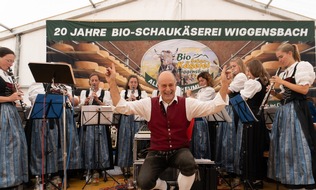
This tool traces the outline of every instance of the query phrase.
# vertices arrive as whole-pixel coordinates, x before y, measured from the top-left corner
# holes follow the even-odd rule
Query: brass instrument
[[[264,108],[265,104],[266,104],[272,89],[274,88],[275,83],[272,83],[270,86],[270,87],[265,95],[265,96],[262,102],[260,108],[259,106],[259,110],[257,114],[257,115],[261,115],[262,111]],[[276,72],[275,76],[278,76],[281,70],[281,68],[280,66]]]
[[[12,69],[10,67],[8,70],[8,75],[10,76],[13,83],[15,87],[15,89],[18,93],[19,90],[17,85],[18,85],[13,73]],[[24,100],[19,100],[21,108],[22,108],[23,115],[25,120],[27,120],[26,111],[27,111],[26,106],[26,104],[22,101]]]

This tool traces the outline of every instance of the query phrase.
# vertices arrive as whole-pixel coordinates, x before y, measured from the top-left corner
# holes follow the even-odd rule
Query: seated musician
[[[227,90],[229,82],[225,74],[226,67],[224,67],[221,77],[222,86],[219,92],[213,100],[207,101],[202,101],[195,99],[175,96],[176,82],[175,76],[169,71],[165,71],[160,74],[158,78],[158,88],[160,96],[152,98],[146,98],[139,100],[131,101],[127,101],[120,97],[116,82],[116,73],[114,63],[111,68],[107,68],[106,79],[110,85],[110,91],[115,111],[124,114],[137,114],[143,117],[148,123],[148,127],[151,132],[150,146],[149,151],[141,168],[137,180],[138,187],[142,189],[169,189],[170,185],[158,177],[166,168],[171,167],[177,168],[180,172],[178,176],[178,185],[180,190],[190,189],[195,179],[195,174],[197,167],[193,156],[189,149],[189,140],[187,136],[186,131],[192,118],[205,116],[219,112],[228,104]]]

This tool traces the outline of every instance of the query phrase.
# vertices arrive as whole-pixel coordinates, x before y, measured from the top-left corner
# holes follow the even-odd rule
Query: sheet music
[[[149,129],[147,124],[145,124],[141,126],[138,132],[140,134],[145,134],[149,133],[150,135],[151,131]]]
[[[146,120],[142,117],[138,115],[134,115],[134,121],[144,121]]]
[[[113,116],[113,112],[111,106],[103,106],[91,105],[81,106],[81,124],[84,125],[96,125],[101,124],[110,125],[112,124]]]
[[[225,122],[232,122],[232,120],[225,108],[222,111],[212,115],[207,116],[207,120],[210,121]]]

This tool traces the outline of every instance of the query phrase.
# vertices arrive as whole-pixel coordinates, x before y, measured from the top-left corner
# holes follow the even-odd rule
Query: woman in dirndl
[[[110,123],[108,124],[103,123],[103,124],[98,123],[90,124],[86,124],[92,119],[101,121],[101,118],[96,117],[104,117],[105,113],[96,114],[92,111],[92,117],[85,117],[83,111],[81,116],[87,119],[88,121],[82,120],[80,131],[80,142],[82,149],[82,155],[83,167],[86,171],[86,183],[91,179],[91,175],[98,175],[101,169],[103,174],[103,180],[107,181],[105,170],[113,166],[113,160],[112,149],[109,131],[108,127],[112,121],[105,121]],[[91,73],[89,77],[89,82],[90,88],[87,90],[82,90],[80,94],[80,106],[89,106],[93,105],[96,106],[108,106],[112,105],[109,91],[104,90],[100,86],[100,79],[98,73]],[[96,170],[92,172],[91,170]]]
[[[201,117],[199,118],[195,118],[191,142],[191,150],[194,157],[194,158],[199,159],[211,159],[211,147],[209,129],[208,122],[206,117]],[[200,100],[205,101],[212,100],[215,96],[216,95],[215,91],[213,87],[213,80],[211,75],[207,72],[201,72],[197,77],[198,82],[201,89],[197,92],[196,96],[193,96],[191,89],[186,92],[188,98],[189,97],[193,97]]]
[[[121,167],[123,174],[125,178],[129,178],[131,175],[130,168],[133,164],[133,143],[135,134],[138,132],[141,126],[145,121],[140,120],[142,119],[135,115],[122,115],[120,121],[118,131],[117,154],[117,166]],[[142,90],[140,86],[138,77],[135,75],[130,75],[128,78],[125,89],[120,92],[121,97],[129,101],[133,101],[148,97],[146,91]]]
[[[276,56],[285,70],[278,76],[271,77],[270,82],[280,86],[281,93],[277,94],[272,90],[271,94],[281,99],[282,106],[278,108],[273,121],[269,153],[268,168],[268,177],[280,182],[290,189],[304,188],[309,189],[315,189],[316,165],[316,132],[314,128],[306,97],[310,87],[313,83],[315,79],[315,73],[313,67],[309,62],[301,61],[299,52],[297,45],[286,43],[280,45],[276,51]]]
[[[13,51],[5,47],[0,47],[0,145],[0,188],[15,189],[23,189],[23,183],[28,181],[28,161],[27,146],[25,134],[24,129],[23,131],[22,121],[18,112],[15,101],[22,100],[23,93],[19,91],[18,87],[14,83],[8,73],[9,68],[13,65],[15,59],[15,55]]]
[[[227,105],[225,108],[228,114],[231,118],[233,122],[220,122],[217,129],[216,144],[216,155],[215,162],[220,168],[226,172],[233,174],[235,173],[240,174],[239,166],[237,165],[239,161],[239,155],[235,149],[240,149],[241,145],[241,139],[238,140],[236,135],[238,128],[242,126],[237,115],[234,111],[231,105]],[[232,80],[229,86],[228,91],[229,97],[231,98],[239,94],[240,94],[240,90],[244,89],[244,84],[247,80],[247,76],[245,74],[246,68],[241,58],[237,57],[231,59],[229,67],[232,69],[229,69]]]
[[[268,130],[265,124],[264,112],[259,111],[262,103],[264,99],[266,93],[266,89],[269,83],[270,76],[263,66],[261,60],[254,59],[247,63],[247,70],[246,72],[248,79],[245,83],[245,87],[240,92],[241,97],[243,98],[255,116],[254,117],[258,120],[253,122],[243,121],[243,126],[238,128],[237,135],[237,139],[241,139],[241,145],[240,149],[237,149],[240,159],[238,163],[241,172],[241,176],[243,180],[248,182],[244,185],[250,186],[255,189],[262,189],[264,184],[262,180],[266,178],[267,164],[266,160],[264,157],[264,151],[267,151],[269,147],[269,141]]]

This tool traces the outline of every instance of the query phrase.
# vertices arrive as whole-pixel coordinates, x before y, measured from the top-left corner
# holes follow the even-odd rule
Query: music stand
[[[44,95],[46,94],[38,94],[29,114],[28,119],[56,119],[61,117],[62,110],[63,108],[63,97],[62,95],[50,94]]]
[[[46,124],[46,119],[59,119],[61,116],[62,111],[63,107],[63,97],[62,95],[48,94],[38,94],[34,103],[34,104],[31,109],[28,116],[28,120],[30,119],[34,120],[35,119],[43,119]],[[55,187],[55,188],[59,189],[59,188],[56,184],[45,178],[45,180],[44,178],[45,183],[49,183]],[[45,170],[47,174],[47,156],[49,152],[50,151],[46,150],[45,157],[45,162],[46,167]],[[48,148],[47,142],[47,138],[45,141],[47,145],[43,145],[43,146]],[[47,137],[48,139],[48,129],[46,129]]]
[[[245,128],[245,153],[245,158],[246,156],[245,162],[245,166],[244,171],[245,169],[245,174],[244,183],[249,185],[250,188],[253,189],[252,185],[249,181],[249,177],[248,164],[249,160],[248,155],[248,129],[253,126],[251,125],[255,122],[258,122],[258,120],[253,113],[250,108],[246,101],[238,94],[239,95],[237,95],[230,99],[230,103],[231,103],[236,112],[239,117],[240,121],[244,124]]]
[[[86,106],[82,106],[81,109],[81,124],[84,125],[96,125],[94,129],[94,131],[96,127],[100,127],[100,125],[110,125],[112,124],[113,116],[113,112],[111,106],[104,106],[92,105],[88,105]],[[102,165],[102,162],[100,165],[100,131],[98,134],[98,151],[94,151],[97,152],[97,167],[98,169],[101,165],[101,169],[104,169],[104,172],[108,175],[118,184],[120,184],[114,177],[107,173],[105,169]],[[86,182],[82,189],[84,189],[92,177],[92,175],[90,175],[88,180],[86,180]],[[108,135],[110,130],[106,130]],[[108,136],[108,142],[110,142],[109,139],[109,135]],[[108,143],[109,147],[110,149],[110,143]]]
[[[43,83],[61,83],[65,84],[74,85],[75,83],[74,75],[72,69],[71,65],[66,63],[59,63],[55,62],[45,63],[38,63],[32,62],[28,64],[34,78],[36,82]],[[67,188],[67,182],[66,161],[67,154],[66,151],[66,112],[65,107],[66,109],[66,99],[64,94],[63,96],[63,120],[64,130],[63,128],[64,134],[63,155],[63,163],[64,177],[63,181],[64,181],[63,189],[66,190]]]
[[[225,122],[230,123],[232,122],[232,118],[229,115],[226,109],[224,108],[223,110],[217,113],[210,115],[207,116],[208,123],[209,122],[211,122],[215,124],[215,126],[219,124],[221,122]],[[216,170],[218,174],[225,182],[225,183],[231,187],[233,187],[232,186],[228,180],[221,174],[220,167],[217,167]],[[216,141],[216,134],[215,136],[215,143]],[[212,127],[208,126],[210,130],[210,128]],[[214,158],[216,157],[215,155]]]

